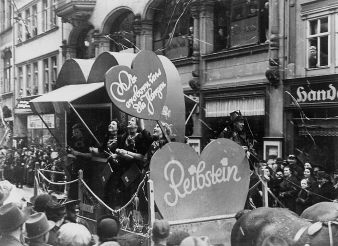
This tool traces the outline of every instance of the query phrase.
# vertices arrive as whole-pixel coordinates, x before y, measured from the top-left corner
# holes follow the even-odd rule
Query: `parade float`
[[[185,101],[179,73],[170,60],[165,57],[156,55],[150,51],[141,51],[136,54],[127,54],[107,52],[101,54],[94,60],[84,60],[72,59],[65,62],[57,79],[57,89],[30,101],[31,107],[44,123],[43,114],[55,114],[55,128],[50,130],[61,152],[68,145],[71,126],[76,122],[81,122],[97,145],[101,144],[108,125],[114,117],[125,123],[132,116],[145,120],[145,126],[150,132],[157,123],[163,129],[162,122],[170,124],[176,141],[174,142],[165,134],[169,143],[165,145],[154,154],[150,162],[150,170],[140,184],[138,190],[123,207],[116,209],[109,207],[104,201],[103,171],[107,161],[106,156],[93,156],[91,161],[94,168],[90,185],[85,183],[80,170],[78,180],[53,182],[44,175],[48,170],[42,170],[36,167],[35,193],[41,192],[38,180],[67,187],[70,183],[77,182],[81,204],[81,216],[87,219],[94,234],[96,221],[102,214],[111,213],[120,215],[123,231],[137,234],[144,240],[150,243],[150,228],[156,217],[168,220],[173,230],[184,230],[195,236],[208,236],[213,244],[230,245],[230,233],[235,222],[234,215],[244,208],[249,186],[249,164],[243,148],[229,139],[217,139],[208,144],[200,155],[190,146],[185,143]],[[138,214],[136,198],[144,186],[147,190],[147,195],[149,220],[147,225],[136,223],[132,227],[124,221],[126,217],[120,214],[125,207],[132,204],[135,210],[133,216]],[[65,170],[70,160],[64,155],[62,160]]]

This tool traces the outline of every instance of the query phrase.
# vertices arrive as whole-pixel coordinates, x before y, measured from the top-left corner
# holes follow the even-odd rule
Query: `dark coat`
[[[295,201],[296,201],[296,213],[299,215],[301,215],[303,211],[307,208],[312,205],[312,198],[311,193],[307,190],[303,190],[302,188],[299,192]]]
[[[336,191],[331,182],[326,182],[328,183],[324,183],[320,188],[318,185],[313,189],[313,193],[312,204],[315,204],[321,202],[327,202],[336,199],[337,196]],[[316,196],[319,195],[321,196]]]
[[[19,240],[14,237],[10,235],[3,235],[0,240],[0,246],[21,246],[23,245]]]
[[[284,179],[280,184],[280,190],[279,199],[284,205],[287,208],[294,212],[296,211],[296,205],[295,201],[297,196],[298,191],[297,184],[299,187],[299,181],[295,177],[291,175],[290,177],[284,178]]]

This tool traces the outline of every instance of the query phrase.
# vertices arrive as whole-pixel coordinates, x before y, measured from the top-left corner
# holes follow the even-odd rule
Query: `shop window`
[[[11,51],[6,51],[8,52],[5,52],[3,60],[4,64],[3,73],[4,71],[3,87],[2,89],[3,93],[6,93],[11,91],[11,72],[12,66],[11,61],[12,55]]]
[[[268,37],[269,11],[269,5],[267,0],[240,0],[236,1],[224,0],[220,0],[215,3],[214,12],[214,50],[217,51],[229,48],[233,48],[241,46],[263,43],[267,41]]]
[[[135,36],[133,30],[134,15],[132,12],[128,11],[117,18],[111,28],[109,38],[110,36],[110,50],[115,52],[119,52],[123,50],[134,50],[135,46]]]
[[[170,59],[185,57],[191,55],[191,46],[193,42],[189,42],[189,40],[193,40],[193,35],[192,31],[188,32],[193,26],[193,19],[190,14],[188,7],[183,1],[167,0],[157,7],[153,19],[154,19],[153,30],[153,49],[156,54],[160,55],[164,55]]]
[[[93,38],[92,36],[94,32],[94,30],[92,26],[89,26],[82,31],[78,37],[77,41],[76,56],[78,58],[83,59],[87,59],[94,58],[95,56],[95,48],[93,44]]]
[[[27,122],[28,144],[30,145],[34,145],[38,148],[44,148],[48,146],[49,144],[54,150],[57,145],[57,143],[51,133],[52,132],[54,136],[57,136],[58,134],[57,130],[55,126],[55,115],[53,114],[44,114],[46,115],[41,115],[41,116],[48,126],[49,130],[47,128],[38,115],[31,115],[27,116]]]
[[[325,16],[327,17],[322,17],[317,19],[313,19],[308,21],[308,38],[307,36],[308,44],[308,68],[312,68],[325,67],[329,66],[330,52],[330,33],[329,28],[330,24],[330,20],[329,16]]]

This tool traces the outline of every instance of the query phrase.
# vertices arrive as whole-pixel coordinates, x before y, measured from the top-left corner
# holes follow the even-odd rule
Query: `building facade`
[[[11,144],[11,140],[13,125],[13,120],[12,113],[14,105],[14,93],[13,95],[14,87],[14,64],[13,33],[13,22],[14,24],[13,15],[13,6],[11,1],[3,0],[0,3],[0,50],[1,54],[0,67],[0,92],[1,96],[0,101],[0,112],[1,116],[0,127],[0,145],[5,144]]]
[[[121,52],[136,52],[142,49],[149,49],[160,55],[166,56],[174,63],[180,74],[184,91],[187,96],[186,105],[187,124],[186,135],[198,143],[200,150],[213,139],[217,138],[220,133],[230,122],[229,112],[239,109],[246,118],[247,132],[258,154],[267,159],[285,155],[283,113],[284,86],[282,81],[285,71],[279,67],[285,67],[285,53],[284,14],[289,5],[275,0],[206,0],[191,0],[109,1],[105,0],[89,1],[67,1],[44,0],[38,1],[17,2],[14,13],[13,37],[15,66],[13,70],[14,134],[15,138],[27,138],[27,142],[32,142],[35,135],[39,135],[40,143],[46,133],[30,129],[32,112],[26,104],[30,99],[50,91],[59,86],[55,83],[57,74],[65,61],[69,59],[91,59],[106,51]]]
[[[338,112],[337,95],[338,72],[337,68],[338,64],[338,4],[335,0],[317,1],[302,0],[304,1],[295,1],[294,4],[289,6],[288,13],[290,20],[290,35],[288,55],[288,60],[286,76],[284,81],[285,87],[285,97],[284,104],[285,118],[286,146],[289,151],[293,151],[304,161],[308,161],[312,164],[321,166],[325,168],[330,172],[334,172],[338,167],[338,156],[337,152],[338,144],[337,116]]]
[[[269,59],[272,54],[276,55],[274,59],[278,65],[279,40],[272,42],[275,48],[273,52],[270,52],[269,11],[274,11],[278,14],[279,8],[270,7],[267,1],[248,1],[244,0],[234,1],[170,1],[96,1],[95,6],[82,6],[83,10],[87,7],[87,14],[82,10],[80,19],[76,11],[72,10],[72,3],[59,3],[55,12],[69,23],[73,23],[73,28],[63,49],[68,57],[76,57],[75,47],[80,33],[86,32],[91,35],[96,56],[104,51],[125,52],[136,52],[141,49],[153,50],[157,54],[167,56],[174,63],[180,74],[185,93],[199,103],[197,108],[187,100],[187,117],[192,116],[188,120],[186,135],[191,139],[197,140],[202,148],[211,140],[217,137],[226,125],[230,123],[229,113],[239,108],[247,119],[248,129],[255,147],[263,156],[263,142],[265,137],[270,137],[280,142],[283,137],[282,103],[275,104],[274,100],[281,101],[283,96],[279,88],[272,86],[265,73],[269,66]],[[270,77],[275,81],[279,80],[277,69],[271,69]],[[279,19],[275,18],[271,23],[279,26]],[[283,154],[272,151],[271,156]]]

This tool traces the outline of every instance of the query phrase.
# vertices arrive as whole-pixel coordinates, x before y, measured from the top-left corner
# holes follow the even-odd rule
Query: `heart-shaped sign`
[[[164,68],[161,61],[154,52],[144,50],[136,55],[132,65],[132,69],[126,66],[121,65],[115,66],[108,70],[105,76],[105,83],[108,94],[115,105],[124,112],[128,114],[139,118],[155,120],[159,120],[161,115],[162,110],[166,100],[167,92],[167,80]]]
[[[236,213],[244,208],[249,186],[249,176],[250,170],[248,160],[242,147],[236,143],[228,139],[217,139],[212,142],[205,148],[200,157],[188,144],[174,142],[168,143],[155,153],[151,160],[150,168],[151,172],[150,178],[154,181],[154,189],[155,201],[160,211],[164,218],[170,221],[206,217]]]

